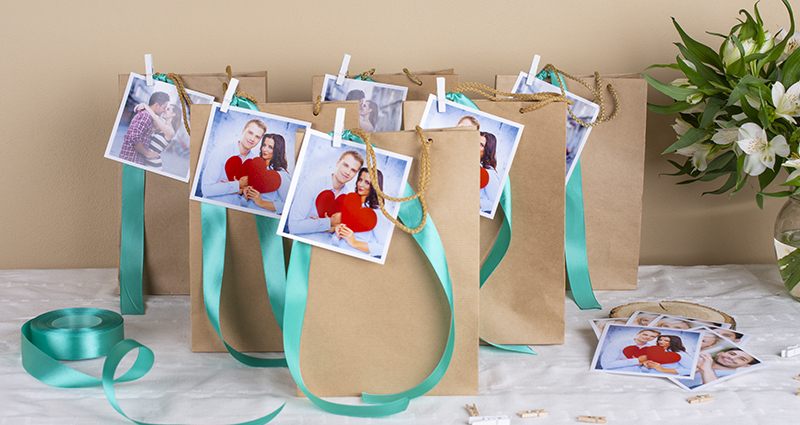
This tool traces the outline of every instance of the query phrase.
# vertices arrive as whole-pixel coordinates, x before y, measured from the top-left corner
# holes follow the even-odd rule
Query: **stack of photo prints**
[[[375,184],[389,197],[402,197],[413,158],[376,148],[376,172],[373,178],[367,168],[365,145],[344,140],[339,147],[333,146],[333,136],[311,129],[311,123],[233,106],[224,113],[211,96],[187,90],[192,102],[212,105],[196,170],[189,192],[190,199],[280,220],[278,235],[380,264],[385,262],[394,227],[389,217],[396,219],[400,204],[385,201],[385,213],[380,208]],[[159,81],[147,86],[145,77],[131,73],[104,156],[115,161],[189,183],[189,136],[182,119],[183,113],[176,86]],[[425,130],[473,125],[480,132],[480,215],[493,219],[524,128],[521,124],[446,100],[445,113],[438,112],[438,98],[430,94],[420,125]],[[366,132],[399,131],[402,125],[402,102],[406,100],[408,88],[351,78],[338,85],[335,76],[326,74],[322,89],[323,101],[359,101],[359,124]],[[568,116],[566,124],[568,131],[566,155],[568,178],[590,132]],[[588,123],[596,119],[599,106],[568,93],[574,103],[573,111]],[[558,88],[536,79],[533,85],[524,84],[522,72],[515,88],[518,93],[561,92]],[[298,142],[302,146],[296,156]]]
[[[753,336],[733,330],[731,324],[678,316],[636,311],[628,319],[620,318],[596,319],[589,321],[599,341],[589,370],[595,371],[635,375],[665,377],[687,390],[696,391],[743,374],[767,367],[762,361],[744,348]]]

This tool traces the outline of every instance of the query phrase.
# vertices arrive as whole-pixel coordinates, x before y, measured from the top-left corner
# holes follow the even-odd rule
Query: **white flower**
[[[790,181],[800,176],[800,157],[785,161],[782,165],[786,167],[794,168],[795,170],[790,173],[786,181]],[[796,155],[794,153],[793,157]]]
[[[690,104],[694,105],[698,103],[704,99],[704,94],[698,90],[697,91],[698,87],[690,84],[689,80],[686,78],[679,78],[672,81],[670,85],[677,87],[689,89],[694,90],[694,93],[686,97],[685,101]],[[686,62],[690,64],[690,62]]]
[[[730,128],[723,128],[717,129],[716,133],[710,139],[715,143],[719,145],[727,145],[737,141],[738,137],[739,127],[734,126]]]
[[[783,61],[789,57],[800,45],[800,33],[796,32],[791,35],[779,60]],[[776,36],[776,41],[778,44],[782,42],[788,31],[782,27]]]
[[[791,122],[797,124],[793,117],[794,116],[800,116],[800,82],[796,82],[787,90],[785,90],[783,84],[780,82],[776,82],[772,88],[772,100],[775,107],[775,114]]]
[[[689,130],[689,129],[693,127],[687,123],[687,122],[680,118],[676,118],[676,122],[672,127],[676,133],[679,139]]]
[[[707,167],[709,158],[711,153],[710,151],[712,147],[711,145],[699,142],[697,142],[692,145],[676,150],[675,153],[684,156],[692,158],[692,164],[694,168],[700,171],[704,171]]]
[[[744,171],[751,176],[759,175],[768,168],[773,168],[775,161],[775,156],[787,157],[790,153],[790,149],[784,136],[778,135],[768,142],[766,132],[761,127],[754,123],[745,123],[740,128],[738,134],[738,140],[737,144],[742,150],[747,155],[744,162]]]
[[[724,42],[723,61],[726,68],[738,60],[742,58],[741,53],[736,45],[730,37]],[[755,52],[757,47],[753,39],[750,38],[745,40],[741,40],[741,43],[744,49],[745,57]]]

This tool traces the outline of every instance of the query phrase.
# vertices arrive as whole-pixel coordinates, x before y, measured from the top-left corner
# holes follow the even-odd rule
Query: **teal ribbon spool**
[[[596,299],[594,295],[589,272],[585,228],[585,221],[580,158],[578,160],[566,186],[565,249],[565,257],[567,273],[574,302],[583,310],[602,308]],[[562,76],[554,71],[543,71],[537,74],[536,78],[543,79],[550,77],[551,84],[562,87],[566,92],[566,85]]]
[[[107,399],[114,409],[125,418],[139,425],[155,425],[134,420],[125,414],[117,402],[114,390],[114,384],[136,380],[147,374],[154,364],[154,354],[149,348],[131,339],[124,339],[123,319],[121,315],[108,310],[92,308],[71,308],[47,312],[28,321],[21,327],[21,355],[23,368],[33,377],[48,385],[61,388],[82,388],[102,386]],[[90,376],[62,364],[57,360],[82,360],[95,358],[107,356],[104,362],[101,379]],[[114,379],[115,372],[123,359],[131,350],[139,349],[137,358],[128,371],[118,378]],[[285,404],[275,411],[263,417],[236,425],[262,425],[268,423],[284,408]]]

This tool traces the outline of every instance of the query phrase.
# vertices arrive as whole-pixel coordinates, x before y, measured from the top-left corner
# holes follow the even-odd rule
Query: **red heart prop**
[[[639,348],[637,345],[631,345],[633,346],[628,346],[623,349],[623,353],[626,358],[637,358],[643,355],[646,355],[646,347]]]
[[[362,207],[361,197],[356,193],[351,193],[344,195],[340,195],[336,200],[337,209],[341,214],[341,221],[354,232],[361,232],[373,230],[377,224],[377,215],[373,209],[366,207]]]
[[[663,365],[664,364],[675,363],[679,362],[681,358],[679,354],[675,352],[667,352],[663,347],[657,346],[651,346],[649,347],[645,347],[646,353],[648,360],[651,360]]]
[[[234,155],[227,160],[225,164],[225,171],[229,182],[237,180],[246,174],[246,170],[243,165],[241,158],[237,155]]]
[[[489,176],[488,172],[485,168],[481,167],[480,168],[480,187],[481,189],[485,188],[488,184],[489,180]]]
[[[315,205],[317,210],[317,214],[319,218],[330,217],[337,212],[335,194],[330,190],[325,190],[319,193],[315,201]]]
[[[248,184],[260,193],[268,193],[273,192],[279,189],[281,185],[281,177],[277,171],[267,169],[266,161],[262,158],[254,158],[245,161],[248,178]]]

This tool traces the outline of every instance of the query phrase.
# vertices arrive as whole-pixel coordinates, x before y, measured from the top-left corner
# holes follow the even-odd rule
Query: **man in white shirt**
[[[240,140],[236,143],[223,144],[217,147],[209,157],[203,170],[201,184],[202,195],[204,198],[235,206],[242,206],[247,203],[240,194],[242,189],[248,185],[248,177],[244,176],[237,181],[229,181],[225,168],[225,164],[231,157],[238,155],[242,161],[258,156],[258,152],[251,151],[256,147],[267,130],[266,124],[261,119],[251,119],[244,126]]]
[[[626,357],[623,351],[626,347],[633,346],[642,348],[648,345],[660,335],[660,331],[649,329],[643,329],[637,333],[634,338],[611,342],[605,346],[598,362],[598,368],[608,371],[623,372],[642,372],[641,365],[647,356],[639,356],[631,358]],[[613,328],[618,326],[613,325],[608,325]]]

